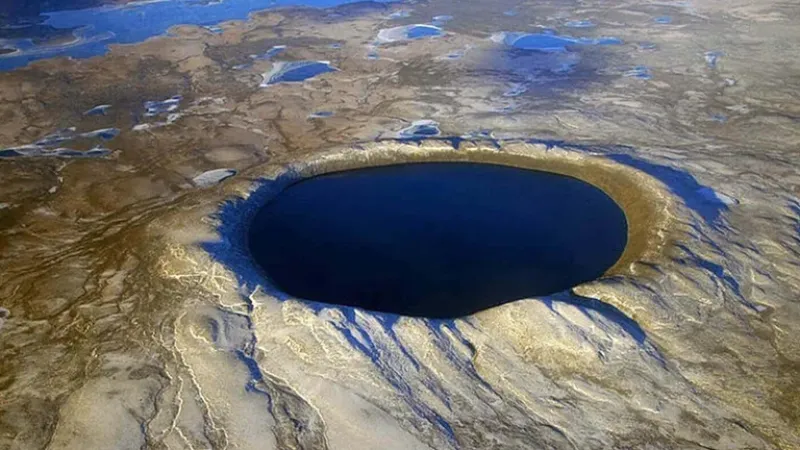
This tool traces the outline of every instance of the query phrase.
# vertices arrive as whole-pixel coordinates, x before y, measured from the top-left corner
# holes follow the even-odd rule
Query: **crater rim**
[[[247,229],[255,214],[286,189],[297,183],[318,176],[367,168],[433,162],[464,162],[506,166],[566,176],[588,184],[602,191],[622,210],[628,227],[626,245],[618,260],[597,279],[573,287],[577,287],[615,277],[640,277],[648,274],[655,275],[654,264],[668,261],[670,244],[675,241],[673,218],[677,216],[675,202],[667,187],[654,177],[638,169],[597,153],[582,150],[522,141],[460,141],[455,144],[446,139],[425,139],[413,140],[388,139],[356,145],[344,146],[300,156],[286,155],[260,168],[256,176],[272,186],[269,193],[261,199],[245,220]],[[254,262],[264,274],[264,269]]]

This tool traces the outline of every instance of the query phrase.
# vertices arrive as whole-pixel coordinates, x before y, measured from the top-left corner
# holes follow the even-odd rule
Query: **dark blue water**
[[[105,53],[109,44],[141,42],[150,37],[164,34],[170,27],[181,24],[212,25],[229,20],[246,19],[251,12],[270,8],[286,6],[303,6],[325,8],[356,2],[360,0],[233,0],[215,1],[193,0],[168,0],[149,2],[135,2],[121,5],[109,4],[100,5],[102,1],[75,1],[45,2],[34,0],[0,0],[0,25],[9,23],[8,27],[0,26],[0,38],[3,50],[0,54],[0,70],[7,70],[26,65],[31,61],[58,56],[69,56],[77,58],[91,57]],[[74,37],[70,42],[57,45],[36,42],[38,37],[64,33],[71,33]],[[380,3],[386,3],[394,0],[373,0]],[[2,6],[3,2],[10,2],[10,6]]]
[[[563,36],[550,33],[533,33],[535,34],[511,32],[498,35],[494,38],[502,41],[503,43],[517,49],[544,52],[565,52],[569,47],[580,46],[603,45],[618,45],[622,43],[620,39],[612,37],[605,37],[593,39],[585,38],[576,38],[569,36]]]
[[[338,70],[329,65],[327,62],[309,61],[299,61],[297,62],[289,62],[284,65],[275,73],[270,76],[269,79],[265,79],[263,85],[269,85],[287,82],[300,82],[317,76],[326,73]]]
[[[398,137],[402,139],[410,139],[432,137],[440,135],[441,131],[435,121],[427,120],[414,121],[410,126],[403,129],[398,132]]]
[[[439,36],[443,33],[441,31],[435,28],[426,26],[414,26],[409,29],[407,35],[408,39],[418,39],[426,37],[432,37]]]
[[[249,231],[249,246],[254,259],[278,288],[298,298],[405,315],[444,318],[458,317],[518,299],[555,293],[598,277],[617,261],[627,243],[627,222],[621,208],[602,191],[576,179],[548,173],[494,165],[463,163],[425,163],[356,170],[310,178],[287,187],[257,213]]]

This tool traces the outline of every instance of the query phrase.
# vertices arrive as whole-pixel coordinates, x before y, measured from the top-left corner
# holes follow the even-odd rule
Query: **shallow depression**
[[[621,208],[600,189],[574,178],[546,172],[489,164],[467,163],[417,163],[341,171],[305,179],[286,188],[256,214],[249,232],[249,246],[253,257],[278,289],[302,299],[404,315],[443,318],[458,317],[521,298],[551,294],[599,277],[619,259],[627,242],[627,221]]]

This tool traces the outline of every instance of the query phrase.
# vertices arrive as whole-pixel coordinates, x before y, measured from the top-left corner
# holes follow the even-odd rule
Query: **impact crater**
[[[632,259],[642,255],[641,229],[631,225],[627,207],[639,202],[619,201],[610,193],[619,182],[608,182],[614,170],[598,172],[598,161],[548,156],[546,160],[511,154],[472,151],[426,152],[424,145],[406,156],[394,151],[373,153],[366,162],[362,157],[328,158],[308,163],[295,172],[296,176],[259,207],[246,230],[250,255],[276,289],[299,299],[408,316],[435,318],[456,318],[519,299],[550,295],[605,276],[623,272]],[[588,167],[595,176],[580,177]]]

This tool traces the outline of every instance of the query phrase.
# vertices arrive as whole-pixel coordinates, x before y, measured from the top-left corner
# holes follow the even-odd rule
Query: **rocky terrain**
[[[800,178],[796,157],[800,139],[799,14],[790,3],[696,0],[689,4],[584,1],[506,2],[357,3],[329,9],[273,9],[213,26],[182,25],[138,43],[114,46],[89,58],[66,52],[0,74],[0,422],[0,449],[127,448],[431,449],[631,448],[800,449]],[[540,168],[577,176],[606,190],[626,211],[631,232],[624,257],[604,278],[549,297],[520,300],[454,320],[408,318],[298,300],[264,289],[239,240],[248,215],[268,197],[270,185],[287,173],[307,174],[415,159],[484,161]]]

